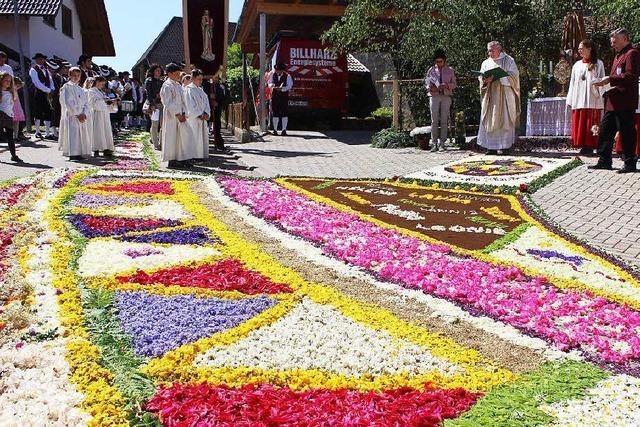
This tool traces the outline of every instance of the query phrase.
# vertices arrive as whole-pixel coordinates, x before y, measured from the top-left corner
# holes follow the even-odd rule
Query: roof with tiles
[[[62,3],[62,0],[18,0],[18,10],[19,14],[35,16],[43,16],[56,15]],[[14,14],[14,7],[13,0],[0,0],[0,14]]]

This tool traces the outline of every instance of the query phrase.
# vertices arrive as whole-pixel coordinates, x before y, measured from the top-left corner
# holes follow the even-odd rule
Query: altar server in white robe
[[[162,157],[163,161],[169,161],[169,168],[191,167],[189,160],[199,157],[198,148],[200,144],[196,142],[190,127],[187,122],[186,107],[184,100],[183,88],[180,80],[181,76],[181,67],[175,63],[171,63],[166,66],[167,78],[162,87],[160,93],[162,104],[164,109],[162,123]]]
[[[59,137],[59,148],[63,153],[64,156],[69,156],[70,160],[79,160],[91,153],[91,135],[87,120],[90,112],[89,109],[87,95],[85,91],[79,84],[81,76],[80,68],[74,67],[69,70],[69,80],[62,88],[60,92],[61,114],[61,119]]]
[[[481,103],[481,118],[477,144],[487,149],[487,154],[502,154],[511,148],[515,141],[515,131],[519,124],[521,110],[520,99],[520,88],[519,71],[513,58],[503,52],[500,43],[492,40],[487,46],[489,57],[482,64],[480,72],[484,72],[499,67],[507,72],[509,76],[498,79],[500,81],[494,81],[492,77],[486,78],[480,77]]]
[[[202,159],[206,162],[209,157],[209,138],[208,121],[211,114],[209,98],[202,88],[204,73],[197,69],[192,71],[191,76],[191,83],[184,88],[185,92],[185,102],[187,111],[188,121],[195,139],[198,143],[198,158]]]
[[[604,108],[603,90],[593,84],[605,78],[605,70],[603,61],[599,60],[595,44],[589,40],[583,40],[579,45],[579,52],[582,58],[574,64],[567,96],[566,104],[572,108],[572,146],[580,149],[580,154],[584,155],[593,154],[594,150],[598,148],[599,136],[598,132]]]
[[[104,90],[107,83],[106,78],[100,76],[95,78],[94,85],[88,91],[88,101],[91,113],[89,123],[92,134],[92,149],[95,157],[99,156],[100,151],[104,152],[104,156],[111,157],[115,148],[114,145],[110,114],[118,111],[117,102],[109,99]]]

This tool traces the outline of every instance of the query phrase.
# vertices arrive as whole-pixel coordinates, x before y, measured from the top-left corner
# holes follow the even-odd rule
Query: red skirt
[[[588,148],[597,149],[599,137],[593,134],[592,129],[594,125],[600,126],[602,115],[602,111],[598,109],[576,109],[572,111],[572,146],[579,148]]]
[[[636,155],[640,157],[640,113],[635,115],[636,139]],[[618,155],[622,153],[622,146],[621,139],[619,134],[617,134],[615,140],[616,142],[615,147],[615,151]]]

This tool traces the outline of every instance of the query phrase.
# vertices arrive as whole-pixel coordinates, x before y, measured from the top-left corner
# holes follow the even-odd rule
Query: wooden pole
[[[259,118],[260,128],[262,132],[266,132],[268,128],[267,123],[267,115],[268,117],[266,106],[266,84],[265,80],[266,70],[266,14],[261,13],[259,17],[260,35],[260,88],[259,92],[260,98],[260,105]]]

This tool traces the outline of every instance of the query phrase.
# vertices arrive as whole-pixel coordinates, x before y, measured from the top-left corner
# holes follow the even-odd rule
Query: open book
[[[494,81],[498,80],[504,77],[508,77],[509,75],[505,70],[500,67],[495,67],[497,68],[490,69],[484,72],[478,71],[471,71],[475,76],[486,78],[493,77]]]

